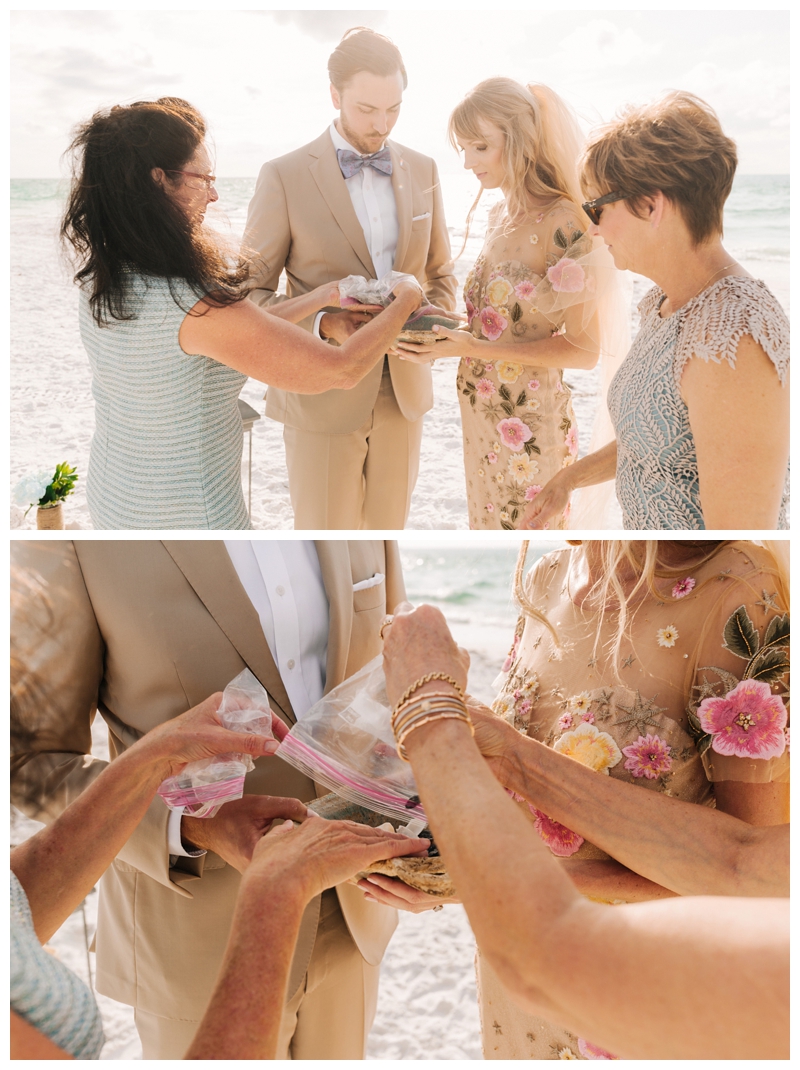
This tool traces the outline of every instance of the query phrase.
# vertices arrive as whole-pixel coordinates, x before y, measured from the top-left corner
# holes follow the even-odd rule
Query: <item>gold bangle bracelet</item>
[[[397,745],[398,756],[405,762],[409,762],[409,758],[405,752],[404,744],[409,735],[418,728],[430,723],[443,720],[458,720],[468,725],[473,737],[475,733],[474,726],[469,716],[456,711],[449,713],[442,713],[422,718],[413,725],[408,728],[398,740]]]
[[[451,693],[436,692],[427,694],[415,700],[410,700],[395,709],[391,717],[391,722],[393,727],[410,712],[422,709],[431,709],[444,704],[452,705],[453,703],[464,705],[463,701]]]
[[[422,710],[414,712],[403,718],[397,725],[394,730],[395,738],[399,738],[405,734],[412,726],[419,722],[420,723],[426,718],[430,719],[442,714],[451,714],[460,716],[466,719],[467,715],[465,707],[452,704],[438,706],[431,710]]]
[[[435,679],[443,680],[451,684],[458,693],[461,699],[464,700],[464,691],[454,678],[445,673],[437,672],[432,672],[420,678],[408,688],[401,697],[396,708],[402,706],[415,691],[425,684]]]

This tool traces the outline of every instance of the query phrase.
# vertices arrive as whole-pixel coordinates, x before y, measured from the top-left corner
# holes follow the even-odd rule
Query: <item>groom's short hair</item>
[[[400,72],[402,76],[404,89],[407,85],[407,75],[399,49],[390,39],[366,27],[353,27],[345,32],[339,44],[329,58],[328,70],[331,83],[340,93],[357,73],[364,71],[384,77]]]

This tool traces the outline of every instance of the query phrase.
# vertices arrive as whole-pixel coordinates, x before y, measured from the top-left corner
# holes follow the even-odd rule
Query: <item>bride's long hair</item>
[[[691,556],[691,568],[698,568],[732,544],[732,540],[598,540],[602,549],[602,574],[586,597],[597,614],[598,624],[595,641],[595,655],[604,612],[609,609],[618,615],[617,626],[608,651],[610,663],[614,671],[618,669],[620,649],[631,622],[631,608],[638,595],[646,591],[657,600],[664,597],[655,584],[657,579],[679,579],[686,574],[687,563],[685,559],[673,565],[664,562],[663,547],[680,547],[695,551]],[[526,589],[525,566],[529,542],[524,540],[520,547],[513,583],[513,594],[523,613],[546,626],[557,648],[561,646],[557,632],[545,614],[533,603]],[[769,570],[773,574],[781,603],[788,611],[789,601],[788,542],[767,541],[762,544],[775,563]],[[626,573],[636,577],[632,586],[627,590],[620,577]],[[730,579],[747,582],[746,578],[733,575]],[[703,582],[713,583],[718,580],[716,575]]]
[[[550,88],[538,83],[522,84],[510,78],[498,77],[482,81],[469,92],[452,112],[448,126],[449,141],[458,151],[458,138],[479,142],[484,136],[480,128],[481,122],[489,122],[504,132],[503,165],[509,180],[506,198],[508,217],[517,224],[525,219],[533,206],[542,207],[566,198],[579,208],[581,222],[588,226],[588,220],[579,207],[583,199],[578,180],[578,165],[583,139],[576,116],[567,104]],[[466,236],[481,196],[481,190],[470,209],[467,220]]]

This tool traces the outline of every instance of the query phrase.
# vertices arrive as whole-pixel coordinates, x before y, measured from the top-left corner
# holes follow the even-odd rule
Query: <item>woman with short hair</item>
[[[297,393],[317,394],[333,388],[351,389],[375,365],[423,296],[416,283],[399,282],[393,304],[336,349],[293,324],[324,307],[339,304],[338,283],[328,284],[264,311],[246,299],[249,265],[232,257],[203,225],[206,207],[218,199],[205,141],[205,123],[195,108],[176,97],[100,111],[79,128],[71,146],[76,169],[60,233],[78,261],[75,279],[81,286],[81,333],[92,369],[97,422],[89,460],[87,496],[94,527],[117,529],[240,529],[250,527],[241,487],[242,425],[237,398],[248,376]],[[376,312],[375,306],[357,306],[358,310]]]
[[[617,266],[647,276],[656,284],[639,305],[642,326],[609,389],[608,404],[617,440],[554,476],[525,514],[525,527],[542,528],[563,510],[573,490],[614,479],[626,529],[771,529],[787,527],[785,487],[789,445],[789,324],[783,309],[765,284],[751,276],[723,247],[723,208],[732,186],[737,163],[736,144],[725,135],[711,106],[690,93],[673,92],[646,106],[631,108],[591,138],[582,158],[581,183],[588,200],[583,206],[592,219],[591,232],[602,236]]]

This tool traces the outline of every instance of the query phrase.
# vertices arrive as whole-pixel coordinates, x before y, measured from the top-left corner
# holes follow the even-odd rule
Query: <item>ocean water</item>
[[[12,180],[10,191],[11,262],[10,267],[11,450],[10,481],[13,487],[22,477],[66,459],[85,475],[94,423],[94,407],[88,363],[78,333],[76,290],[58,241],[58,227],[67,185],[58,179]],[[460,421],[455,387],[456,361],[440,361],[433,367],[434,409],[426,416],[419,479],[412,499],[409,529],[463,529],[467,527]],[[789,176],[739,176],[725,211],[726,245],[754,276],[763,279],[789,312]],[[285,529],[293,526],[280,425],[262,418],[253,428],[252,519],[254,529]],[[235,241],[241,236],[255,178],[220,179],[220,200],[208,216],[217,229]],[[565,376],[573,392],[581,456],[589,450],[592,424],[599,398],[599,370],[572,370]],[[442,175],[442,187],[454,254],[464,245],[465,220],[477,188],[472,175]],[[480,250],[488,211],[498,194],[487,193],[480,202],[463,252],[456,261],[456,273],[461,283]],[[85,496],[85,480],[79,480],[75,494],[67,502],[67,527],[92,528]],[[646,279],[631,276],[631,331],[637,327],[636,305],[650,284]],[[264,385],[249,379],[241,397],[262,413]],[[34,515],[12,505],[10,521],[13,528],[33,527]],[[246,489],[248,476],[246,447],[241,472]]]

